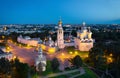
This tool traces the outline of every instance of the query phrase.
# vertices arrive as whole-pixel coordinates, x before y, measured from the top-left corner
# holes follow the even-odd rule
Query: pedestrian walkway
[[[85,73],[84,69],[82,68],[73,70],[70,71],[66,71],[59,73],[50,74],[42,78],[46,78],[58,76],[68,74],[76,72],[80,72],[81,75]],[[70,77],[73,78],[75,77]]]
[[[82,68],[80,68],[80,74],[75,75],[69,78],[75,78],[84,74],[85,74],[85,70]]]

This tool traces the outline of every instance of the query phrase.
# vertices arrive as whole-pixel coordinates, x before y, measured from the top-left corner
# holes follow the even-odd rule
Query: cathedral
[[[92,38],[92,33],[90,29],[90,27],[86,27],[85,24],[85,23],[84,21],[82,27],[81,25],[81,30],[78,30],[77,33],[77,37],[74,38],[75,48],[79,49],[81,51],[89,51],[93,46],[93,42],[94,42]]]

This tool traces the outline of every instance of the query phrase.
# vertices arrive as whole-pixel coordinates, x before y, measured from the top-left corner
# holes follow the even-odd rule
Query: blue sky
[[[120,0],[0,0],[0,24],[49,24],[54,23],[55,25],[58,21],[60,16],[62,17],[63,23],[79,24],[83,21],[86,21],[86,23],[91,24],[103,23],[101,24],[110,23],[120,23]]]

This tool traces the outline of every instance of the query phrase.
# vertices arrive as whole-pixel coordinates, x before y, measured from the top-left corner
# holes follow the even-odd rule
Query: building
[[[56,42],[54,42],[50,36],[49,36],[48,40],[43,41],[43,42],[38,43],[38,45],[40,45],[42,49],[50,53],[53,53],[57,51],[57,46]]]
[[[57,45],[59,49],[63,49],[65,47],[64,42],[64,32],[62,27],[62,23],[61,18],[58,23],[57,38]]]
[[[51,37],[48,38],[50,39],[42,41],[40,38],[31,38],[28,36],[23,37],[21,34],[17,39],[18,42],[24,44],[31,46],[33,46],[38,47],[36,46],[41,45],[41,48],[46,51],[50,53],[53,53],[57,51],[57,44],[53,41]]]
[[[18,42],[24,44],[26,44],[32,46],[37,46],[38,42],[40,39],[38,38],[31,38],[28,36],[23,37],[21,34],[17,39]]]
[[[48,41],[44,42],[44,43],[46,46],[55,47],[55,43],[49,35]]]
[[[74,38],[75,46],[75,48],[79,49],[81,51],[89,51],[93,46],[94,39],[93,41],[92,37],[92,33],[90,29],[90,27],[86,27],[85,24],[85,23],[84,21],[82,27],[81,25],[81,30],[78,30],[77,33],[77,37]]]
[[[94,40],[92,38],[92,33],[90,29],[90,27],[86,27],[85,24],[85,22],[83,22],[83,25],[82,25],[80,30],[77,31],[77,37],[73,38],[72,36],[70,37],[66,40],[64,40],[64,31],[62,27],[62,23],[61,18],[58,23],[57,38],[58,39],[54,42],[50,36],[48,40],[46,40],[42,41],[38,38],[31,38],[27,36],[25,37],[19,36],[17,39],[18,42],[32,46],[38,46],[40,44],[42,49],[50,53],[53,53],[57,51],[59,47],[59,49],[64,49],[64,47],[75,46],[75,48],[76,48],[81,51],[89,51],[93,46]],[[39,43],[40,40],[41,42]]]
[[[8,60],[12,59],[12,53],[11,52],[7,53],[9,52],[4,52],[4,51],[0,49],[0,59],[3,58],[7,58]]]
[[[46,58],[43,54],[42,52],[42,48],[40,47],[38,50],[38,54],[36,59],[35,62],[36,70],[39,71],[43,70],[41,71],[44,71],[46,70]],[[39,65],[41,68],[42,69],[40,70],[39,70]]]

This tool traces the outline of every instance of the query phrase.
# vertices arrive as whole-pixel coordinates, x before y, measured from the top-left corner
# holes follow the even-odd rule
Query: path
[[[69,78],[75,78],[84,74],[85,74],[85,70],[82,68],[80,68],[80,74],[75,75]]]
[[[66,71],[59,73],[50,74],[42,78],[46,78],[53,77],[63,75],[76,72],[80,72],[81,74],[81,75],[85,73],[84,69],[82,68],[73,70],[69,71]],[[73,78],[75,77],[70,77]]]

